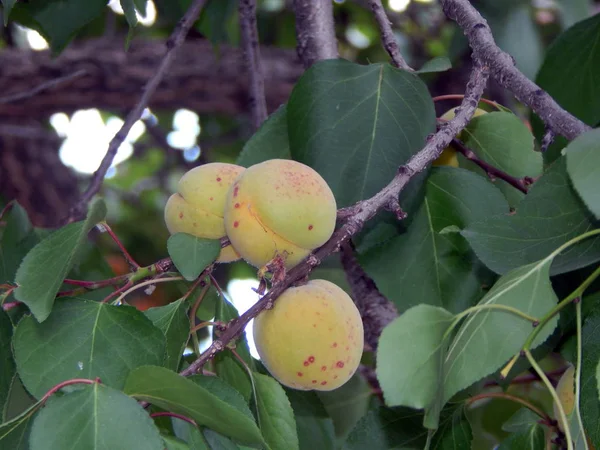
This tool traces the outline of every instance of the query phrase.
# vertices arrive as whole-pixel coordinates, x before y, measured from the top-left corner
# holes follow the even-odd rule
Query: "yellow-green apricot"
[[[219,239],[226,236],[223,215],[223,211],[227,193],[231,185],[238,175],[244,171],[243,167],[231,164],[221,163],[210,163],[196,167],[185,173],[179,182],[177,192],[168,199],[165,209],[165,222],[170,233],[184,232],[198,237],[210,239]],[[216,262],[230,262],[241,258],[231,245],[222,249]]]
[[[285,258],[285,265],[288,269],[297,264],[313,250],[326,242],[334,232],[336,217],[336,202],[331,190],[323,178],[310,167],[295,161],[274,159],[250,167],[240,174],[229,190],[224,210],[225,228],[230,241],[240,255],[251,264],[261,268],[279,254]]]
[[[433,166],[444,166],[459,167],[459,163],[456,152],[451,146],[449,146],[443,150],[439,157],[433,162]],[[452,108],[439,118],[446,121],[452,120],[455,116],[455,110],[458,108]],[[487,113],[484,109],[477,108],[474,113],[473,117],[480,116]],[[460,138],[461,132],[458,136],[459,140]]]
[[[313,280],[304,285],[290,288],[283,292],[276,301],[272,309],[261,312],[255,319],[253,330],[256,347],[264,365],[279,382],[289,387],[301,390],[319,390],[326,391],[336,389],[348,381],[356,371],[360,362],[364,346],[363,326],[359,312],[352,300],[343,290],[333,283],[323,280]]]

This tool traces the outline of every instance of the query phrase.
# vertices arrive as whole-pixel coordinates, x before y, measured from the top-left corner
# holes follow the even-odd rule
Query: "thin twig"
[[[64,84],[68,84],[70,82],[87,74],[87,70],[81,69],[69,75],[50,80],[43,83],[28,91],[11,94],[0,98],[0,104],[6,104],[32,97],[42,92]]]
[[[473,52],[473,57],[490,68],[490,75],[503,87],[510,91],[519,100],[530,107],[544,122],[550,129],[570,140],[574,139],[591,128],[563,109],[558,104],[553,98],[516,68],[514,59],[497,46],[487,22],[468,0],[441,0],[441,5],[447,17],[455,21],[466,35]]]
[[[103,231],[106,231],[119,248],[123,256],[129,265],[131,269],[135,270],[141,267],[133,258],[129,253],[125,247],[111,228],[106,222],[102,222],[101,225]]]
[[[267,117],[266,99],[264,87],[264,79],[260,56],[259,41],[256,17],[256,0],[240,0],[239,7],[240,24],[244,59],[250,82],[249,97],[249,101],[251,109],[254,128],[257,130]]]
[[[486,68],[475,63],[468,83],[465,97],[454,118],[442,126],[438,132],[430,136],[422,150],[413,156],[406,165],[400,167],[397,174],[388,185],[372,197],[356,205],[356,214],[352,215],[333,235],[329,240],[301,263],[288,271],[286,277],[280,282],[273,285],[268,293],[238,318],[228,323],[219,338],[214,340],[207,350],[187,368],[180,373],[185,376],[197,373],[204,364],[225,348],[228,343],[238,337],[243,331],[248,323],[276,299],[288,287],[293,283],[306,278],[310,271],[326,257],[336,251],[363,227],[366,221],[373,217],[404,189],[412,177],[426,168],[450,143],[453,137],[465,128],[475,111],[476,107],[486,85],[488,76]]]
[[[516,178],[488,163],[478,157],[476,153],[469,148],[458,138],[454,138],[452,141],[453,147],[457,149],[463,156],[474,163],[486,172],[489,177],[502,179],[509,184],[523,193],[528,194],[528,187],[534,180],[528,177],[522,178]]]
[[[184,41],[189,30],[198,17],[204,5],[207,0],[194,0],[183,17],[177,25],[166,43],[166,51],[154,75],[148,81],[143,89],[143,93],[139,101],[127,116],[124,123],[109,144],[108,150],[99,167],[95,172],[88,187],[70,213],[68,221],[73,221],[82,216],[87,209],[87,205],[100,189],[104,178],[120,146],[124,141],[132,127],[140,118],[149,101],[169,69],[178,49]]]
[[[399,68],[409,71],[415,71],[406,62],[401,53],[389,20],[382,4],[381,0],[369,0],[369,4],[372,10],[379,27],[381,34],[381,38],[385,49],[390,56],[394,65]]]

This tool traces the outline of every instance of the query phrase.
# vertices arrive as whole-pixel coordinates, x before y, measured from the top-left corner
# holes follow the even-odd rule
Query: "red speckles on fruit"
[[[310,363],[308,361],[304,361],[303,364],[306,368],[307,365],[308,367]]]
[[[313,328],[316,328],[318,326],[314,323],[312,324]]]
[[[316,384],[317,382],[317,380],[312,380],[312,382],[311,380],[312,384]]]
[[[313,225],[309,225],[308,228],[308,230],[312,230],[313,229]]]
[[[297,372],[297,376],[300,377],[304,376],[303,375],[303,373],[301,372]]]
[[[234,188],[233,195],[235,197],[237,197],[239,190],[239,186],[236,185]]]
[[[239,203],[235,203],[234,207],[236,208],[240,208],[240,204]]]
[[[220,182],[222,180],[221,177],[217,177],[216,180],[218,182]]]
[[[315,359],[315,357],[311,355],[311,356],[308,357],[308,361],[311,363],[314,363]]]
[[[180,212],[179,214],[179,218],[182,219],[183,219],[184,215],[183,212]]]
[[[321,366],[321,371],[326,371],[327,369],[327,367],[325,366]]]
[[[209,200],[212,201],[215,199],[212,197],[211,196]]]
[[[332,345],[333,348],[337,348],[338,347],[338,343],[336,342],[335,341]]]
[[[339,361],[336,363],[336,367],[341,368],[345,367],[344,366],[344,362],[343,361]]]
[[[334,375],[333,378],[333,379],[337,379],[338,377],[338,375]]]
[[[233,227],[234,226],[236,228],[238,228],[239,224],[239,221],[234,221]]]
[[[322,381],[320,384],[323,386],[327,384],[327,381]]]

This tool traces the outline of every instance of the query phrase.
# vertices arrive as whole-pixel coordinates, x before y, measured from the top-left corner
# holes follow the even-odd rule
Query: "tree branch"
[[[456,116],[442,126],[438,132],[429,137],[424,147],[408,161],[406,165],[400,167],[397,174],[388,185],[372,197],[358,203],[355,207],[356,213],[337,229],[329,240],[301,263],[289,270],[285,278],[281,282],[276,284],[255,304],[238,318],[229,322],[220,337],[212,342],[209,348],[181,374],[187,376],[198,372],[205,363],[225,348],[228,343],[235,339],[242,333],[249,321],[273,303],[282,292],[294,283],[306,278],[310,271],[326,257],[336,251],[363,227],[366,221],[373,217],[399,195],[411,178],[426,168],[449,145],[451,141],[467,124],[473,115],[487,82],[488,75],[487,68],[475,63],[467,87],[464,100],[456,110]]]
[[[194,0],[183,17],[176,26],[166,43],[166,52],[162,58],[159,65],[154,74],[145,85],[142,96],[136,105],[128,114],[122,126],[110,142],[107,152],[98,168],[95,172],[87,189],[83,194],[78,202],[72,209],[68,221],[76,220],[82,217],[87,209],[87,205],[100,189],[104,178],[120,146],[124,141],[132,127],[140,118],[150,99],[170,67],[178,48],[182,45],[189,30],[200,14],[206,0]]]
[[[406,62],[401,53],[389,20],[382,4],[381,0],[369,0],[369,4],[372,10],[379,27],[381,33],[381,37],[384,47],[390,56],[394,65],[399,68],[409,71],[414,71]]]
[[[296,20],[297,52],[306,69],[317,61],[327,59],[334,59],[338,57],[337,44],[335,33],[333,14],[333,2],[330,0],[293,0],[293,4]]]
[[[354,254],[354,251],[349,243],[346,243],[341,246],[341,262],[352,291],[352,296],[359,311],[363,322],[365,341],[374,351],[377,347],[381,333],[386,326],[398,316],[398,311],[395,305],[379,292],[375,283],[367,274],[360,265]]]
[[[0,98],[0,104],[5,104],[14,102],[19,100],[23,100],[34,96],[44,91],[55,88],[60,85],[69,84],[69,82],[86,75],[86,71],[82,69],[65,76],[52,79],[45,82],[27,91],[8,95]]]
[[[502,86],[508,90],[519,100],[530,107],[544,122],[550,129],[570,140],[587,131],[591,128],[560,107],[554,99],[516,68],[514,60],[510,55],[502,51],[496,44],[487,22],[468,0],[441,0],[442,7],[447,17],[455,21],[463,30],[473,51],[473,56],[481,62],[490,68],[490,75]]]
[[[249,98],[254,128],[257,130],[267,117],[267,112],[263,73],[262,69],[259,46],[259,41],[256,18],[256,0],[240,0],[239,7],[240,23],[245,62],[250,82]]]

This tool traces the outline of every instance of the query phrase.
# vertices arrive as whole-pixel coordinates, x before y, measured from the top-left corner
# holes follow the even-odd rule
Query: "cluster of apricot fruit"
[[[222,248],[217,262],[230,262],[242,258],[255,267],[261,268],[278,256],[283,259],[286,270],[294,267],[332,236],[336,219],[336,202],[331,190],[323,178],[310,167],[295,161],[276,159],[257,164],[246,169],[233,164],[211,163],[197,167],[184,174],[178,185],[178,191],[169,198],[165,208],[165,222],[171,234],[182,232],[203,238],[216,239],[227,237],[231,245]],[[289,288],[280,295],[272,309],[264,311],[256,317],[254,324],[254,336],[257,349],[263,363],[270,373],[284,385],[301,390],[331,390],[341,386],[355,373],[361,359],[363,347],[363,327],[359,312],[352,300],[341,288],[326,280],[312,280],[302,285]]]

